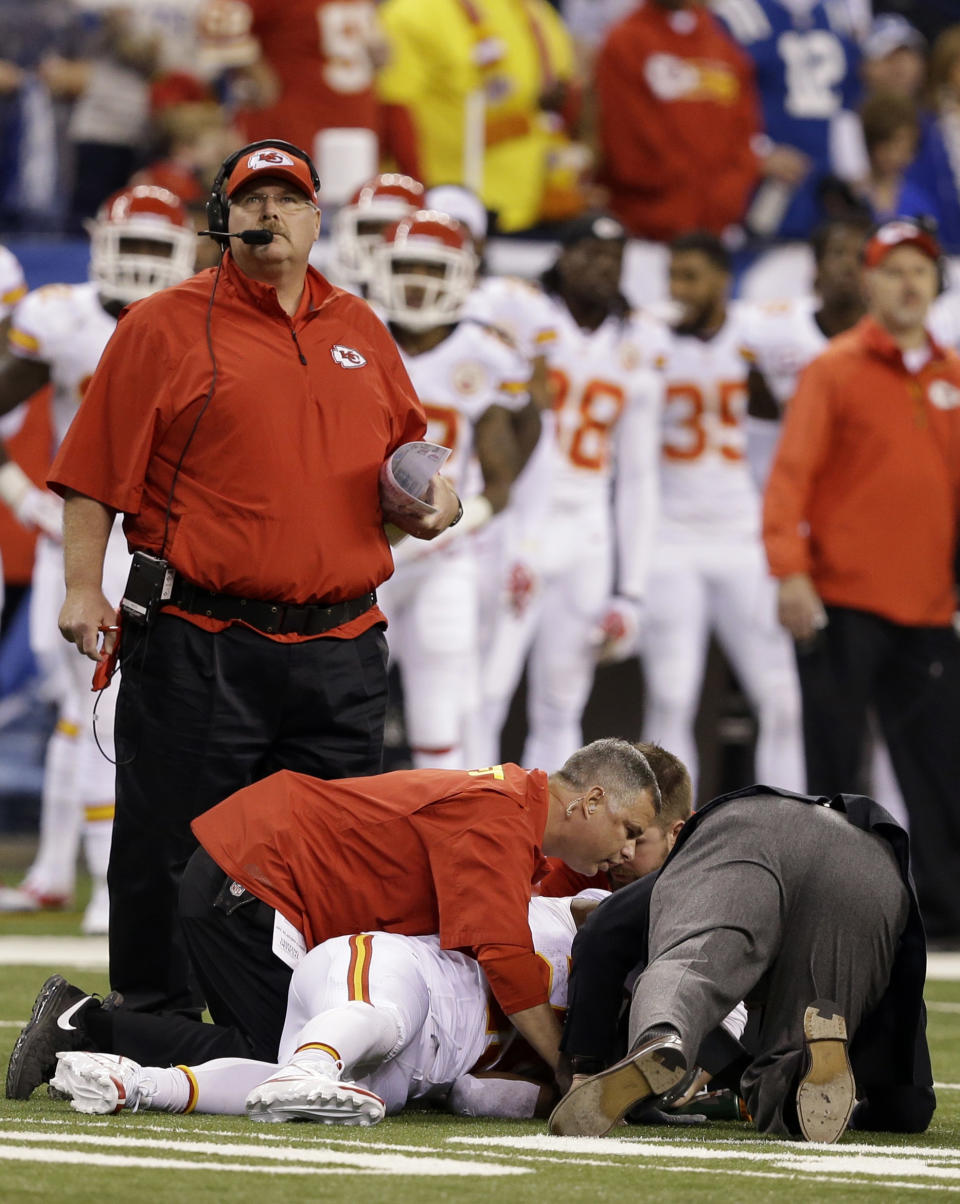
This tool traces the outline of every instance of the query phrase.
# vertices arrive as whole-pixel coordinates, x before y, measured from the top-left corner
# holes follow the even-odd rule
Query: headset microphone
[[[238,233],[229,233],[217,230],[206,230],[198,231],[198,235],[210,237],[222,243],[225,239],[237,237],[246,245],[266,245],[273,241],[275,234],[271,231],[263,228],[242,231]]]

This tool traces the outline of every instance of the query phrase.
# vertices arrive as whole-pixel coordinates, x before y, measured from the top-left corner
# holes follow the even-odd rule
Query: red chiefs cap
[[[275,177],[283,179],[295,185],[316,205],[318,200],[309,166],[305,161],[279,148],[265,147],[243,156],[234,167],[227,182],[226,194],[229,199],[243,184],[258,177]]]
[[[915,222],[903,219],[895,219],[884,224],[873,234],[864,247],[863,262],[868,269],[877,267],[891,250],[901,245],[912,245],[935,261],[939,260],[942,253],[941,248],[934,234]]]

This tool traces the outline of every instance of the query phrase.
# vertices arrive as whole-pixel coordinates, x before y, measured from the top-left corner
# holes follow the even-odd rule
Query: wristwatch
[[[462,500],[458,497],[458,509],[457,513],[453,519],[448,525],[448,529],[457,525],[463,517],[464,509]]]

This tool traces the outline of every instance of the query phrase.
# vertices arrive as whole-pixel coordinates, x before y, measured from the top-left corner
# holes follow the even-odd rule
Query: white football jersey
[[[748,365],[741,351],[743,341],[741,322],[733,310],[720,330],[710,340],[671,332],[664,367],[665,393],[660,472],[660,508],[662,520],[687,526],[755,533],[759,532],[759,496],[747,462],[745,427]]]
[[[828,340],[816,322],[817,300],[810,296],[753,306],[743,305],[737,310],[742,333],[742,354],[760,372],[782,411],[796,390],[797,380],[802,369],[825,348]]]
[[[535,951],[548,967],[549,979],[549,1002],[562,1023],[566,1013],[570,973],[572,964],[571,949],[577,930],[571,907],[571,897],[556,898],[535,896],[531,899],[528,911],[528,918]],[[491,997],[488,1006],[486,1045],[483,1055],[474,1069],[488,1069],[500,1062],[506,1052],[519,1038],[517,1031]],[[588,888],[578,893],[574,898],[601,901],[607,898],[611,892],[596,888]]]
[[[102,308],[95,283],[77,285],[57,284],[46,286],[29,293],[15,309],[8,337],[10,349],[17,356],[49,364],[53,388],[52,415],[57,446],[61,442],[79,406],[85,389],[116,326],[116,320]]]
[[[504,333],[522,355],[529,360],[549,352],[549,347],[555,336],[555,311],[541,289],[533,283],[516,277],[504,276],[479,277],[464,306],[462,316],[493,327]]]
[[[513,410],[526,406],[528,369],[521,355],[498,334],[476,321],[461,321],[449,336],[434,348],[415,356],[408,355],[401,347],[401,358],[427,414],[427,439],[453,450],[442,471],[453,483],[462,498],[481,492],[482,484],[473,457],[473,425],[489,407],[497,404]]]
[[[4,320],[10,313],[13,307],[25,296],[27,289],[23,272],[20,264],[15,255],[4,246],[0,245],[0,321]]]
[[[547,347],[556,431],[552,470],[551,499],[553,507],[568,510],[586,506],[607,506],[609,499],[609,483],[614,461],[614,444],[619,425],[628,411],[641,412],[656,421],[662,400],[662,383],[634,318],[608,317],[595,332],[580,328],[563,302],[551,297],[555,318],[556,339]]]

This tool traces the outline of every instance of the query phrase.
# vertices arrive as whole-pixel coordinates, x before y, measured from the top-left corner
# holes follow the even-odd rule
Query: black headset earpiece
[[[319,192],[321,186],[318,173],[311,159],[307,153],[293,144],[280,139],[265,139],[243,146],[225,159],[221,166],[213,183],[210,197],[205,205],[208,227],[214,239],[222,245],[226,245],[228,224],[229,204],[225,194],[226,183],[235,166],[243,156],[261,149],[274,148],[285,152],[303,161],[308,167],[315,190]]]

